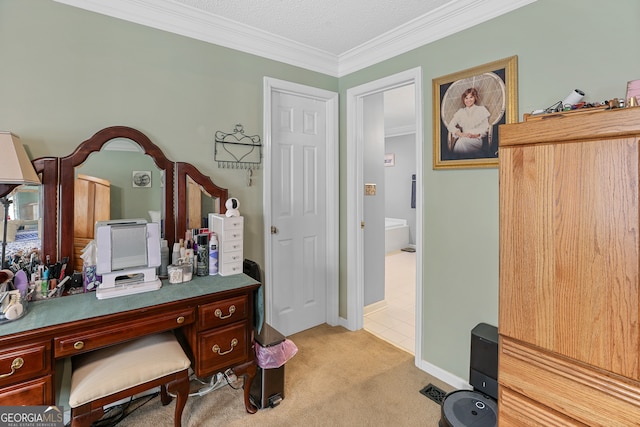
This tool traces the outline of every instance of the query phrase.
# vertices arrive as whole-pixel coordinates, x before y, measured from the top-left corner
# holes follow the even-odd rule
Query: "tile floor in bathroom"
[[[385,255],[385,302],[384,306],[373,311],[365,306],[364,329],[386,341],[413,354],[415,345],[415,305],[416,269],[415,265],[416,259],[416,252],[393,251]]]

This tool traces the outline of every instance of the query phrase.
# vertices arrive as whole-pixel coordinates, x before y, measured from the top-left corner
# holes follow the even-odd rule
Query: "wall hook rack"
[[[260,136],[256,135],[250,136],[244,134],[244,129],[242,124],[236,124],[232,133],[228,133],[221,131],[216,131],[215,136],[215,152],[214,159],[218,164],[218,168],[239,169],[259,169],[262,158],[262,146]]]

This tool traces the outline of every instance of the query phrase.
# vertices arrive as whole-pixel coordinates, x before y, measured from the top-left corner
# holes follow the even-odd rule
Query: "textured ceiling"
[[[436,9],[446,4],[456,2],[449,0],[172,0],[175,2],[235,21],[333,54],[339,55]]]

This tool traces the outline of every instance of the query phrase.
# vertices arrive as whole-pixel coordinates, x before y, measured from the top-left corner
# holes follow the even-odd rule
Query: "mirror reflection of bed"
[[[6,197],[13,202],[9,206],[7,225],[7,233],[6,258],[12,258],[16,256],[22,256],[29,257],[32,252],[38,252],[41,248],[42,224],[40,208],[40,191],[41,187],[36,185],[21,185],[12,190]],[[0,230],[3,230],[4,224],[2,219],[0,219]],[[2,234],[0,231],[0,241],[2,241]]]

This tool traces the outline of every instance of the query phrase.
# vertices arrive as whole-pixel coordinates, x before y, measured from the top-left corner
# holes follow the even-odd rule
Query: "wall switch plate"
[[[376,195],[376,184],[371,183],[367,183],[366,185],[365,183],[365,195],[371,196]]]

